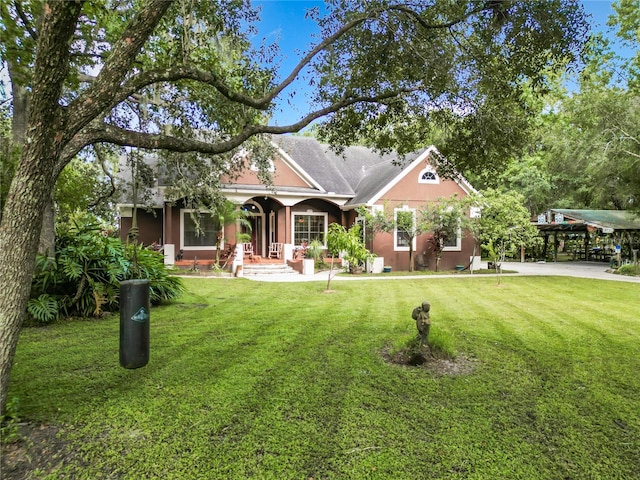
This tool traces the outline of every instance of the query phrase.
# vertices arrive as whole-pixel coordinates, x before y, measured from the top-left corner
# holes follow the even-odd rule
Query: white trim
[[[255,197],[270,197],[275,199],[283,205],[291,207],[311,198],[318,198],[326,201],[331,202],[340,207],[344,206],[353,196],[342,195],[318,192],[310,192],[306,193],[283,191],[269,190],[254,188],[250,189],[241,187],[226,186],[221,189],[226,198],[236,203],[245,203],[249,200]]]
[[[263,207],[257,202],[253,199],[249,199],[241,204],[238,204],[240,209],[241,208],[245,205],[252,205],[256,207],[257,212],[246,211],[247,216],[257,216],[264,213]]]
[[[411,212],[413,216],[413,224],[415,228],[417,219],[416,212],[416,208],[410,208],[406,205],[402,207],[394,209],[394,224],[396,224],[393,231],[393,235],[394,251],[404,251],[408,252],[410,250],[409,246],[399,246],[398,243],[397,214],[398,211],[405,212]],[[417,243],[417,235],[412,238],[412,250],[415,251]]]
[[[270,211],[269,214],[269,245],[275,242],[276,242],[276,216],[274,211]]]
[[[367,201],[367,205],[370,206],[376,203],[414,169],[418,165],[423,162],[431,165],[434,163],[436,168],[439,161],[443,162],[447,162],[447,159],[439,152],[435,146],[431,145],[412,162],[406,167],[389,183]],[[455,176],[453,179],[463,190],[466,194],[477,193],[477,192],[469,182],[459,173],[455,170]]]
[[[443,247],[443,252],[450,251],[461,251],[462,249],[462,234],[461,229],[459,226],[456,232],[456,245],[454,246],[447,246]]]
[[[430,165],[428,165],[420,171],[418,175],[418,184],[440,184],[440,178],[435,169]],[[424,179],[423,176],[427,173],[431,173],[435,177],[432,179]]]
[[[381,198],[384,195],[388,192],[394,187],[405,177],[418,165],[421,163],[426,162],[428,163],[428,157],[432,151],[437,151],[434,146],[430,146],[412,162],[406,167],[391,181],[367,202],[368,205],[372,205],[378,202]]]
[[[271,143],[276,149],[279,153],[282,159],[293,171],[299,175],[301,179],[311,187],[318,189],[321,192],[326,192],[324,188],[318,183],[314,180],[312,176],[307,173],[298,163],[293,160],[293,158],[286,153],[283,148],[282,148],[274,142]]]
[[[452,170],[454,174],[453,180],[460,186],[467,195],[479,193],[460,172],[459,173],[454,167]],[[447,158],[438,151],[437,148],[433,147],[433,153],[436,154],[432,157],[434,160],[434,162],[437,166],[437,163],[441,162],[449,164],[450,163]]]
[[[180,219],[180,249],[186,251],[202,250],[203,251],[216,251],[216,245],[210,246],[184,246],[184,214],[187,213],[196,212],[196,209],[180,209],[179,215]],[[199,214],[208,213],[200,211]],[[223,231],[223,239],[224,237],[224,229]],[[224,241],[222,246],[224,249]]]
[[[328,231],[328,212],[304,211],[291,211],[291,238],[293,243],[295,239],[295,216],[324,216],[324,231],[322,241],[323,241],[323,245],[326,249],[326,239]]]

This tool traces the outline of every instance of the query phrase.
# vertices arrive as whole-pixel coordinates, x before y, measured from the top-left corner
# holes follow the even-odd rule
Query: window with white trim
[[[185,250],[215,250],[219,228],[216,220],[208,213],[197,213],[193,210],[185,209],[181,209],[180,214],[181,248]]]
[[[304,242],[308,243],[314,240],[318,240],[324,245],[327,232],[328,214],[326,213],[310,212],[295,212],[293,215],[293,239],[295,245],[300,245]]]
[[[416,247],[416,237],[413,233],[416,225],[416,211],[405,206],[405,207],[398,209],[394,209],[394,222],[395,226],[394,233],[394,250],[399,251],[409,251],[410,241],[412,241],[412,247],[414,251]]]
[[[461,230],[459,226],[454,233],[453,231],[449,234],[444,242],[443,251],[461,251],[461,241],[462,239]]]
[[[419,174],[418,179],[418,183],[431,184],[439,184],[439,178],[435,170],[430,166],[426,166]]]

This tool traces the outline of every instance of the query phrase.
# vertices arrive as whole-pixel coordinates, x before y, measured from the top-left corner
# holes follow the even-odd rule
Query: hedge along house
[[[275,153],[271,162],[272,186],[267,187],[258,179],[257,172],[249,165],[233,182],[223,179],[222,195],[249,213],[251,243],[255,258],[267,258],[270,245],[276,243],[284,244],[282,261],[291,260],[296,247],[316,239],[325,242],[328,225],[334,222],[349,227],[358,221],[358,207],[365,207],[371,211],[384,209],[391,214],[400,211],[414,212],[422,205],[455,195],[462,198],[474,191],[473,187],[459,174],[454,179],[442,178],[437,173],[437,164],[446,161],[434,146],[401,159],[395,154],[381,155],[366,147],[347,147],[340,156],[313,138],[294,136],[274,137]],[[198,232],[193,220],[194,212],[184,207],[184,201],[166,198],[166,186],[160,180],[143,208],[138,209],[139,240],[146,244],[156,243],[164,246],[166,261],[170,263],[179,251],[184,260],[215,259],[218,227],[206,212],[199,212],[203,232]],[[409,246],[401,231],[377,233],[368,244],[371,251],[384,259],[384,264],[398,270],[409,270]],[[474,240],[459,233],[445,248],[439,268],[448,269],[460,264],[468,265]],[[428,233],[414,239],[413,252],[422,253],[428,268],[435,268],[435,257]],[[132,201],[119,203],[121,237],[125,239],[132,222]],[[235,243],[237,227],[232,225],[222,232],[226,242]],[[123,166],[121,172],[125,178],[128,170]]]

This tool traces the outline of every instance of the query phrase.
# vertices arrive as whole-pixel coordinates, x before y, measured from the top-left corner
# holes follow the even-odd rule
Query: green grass
[[[380,479],[458,478],[473,479],[553,479],[640,478],[640,322],[638,314],[639,285],[570,278],[504,278],[499,287],[493,277],[331,283],[334,293],[324,293],[324,283],[258,283],[243,279],[185,279],[189,293],[176,304],[153,309],[151,320],[151,360],[147,367],[130,371],[118,367],[118,317],[89,321],[69,321],[23,332],[16,355],[9,398],[19,397],[21,419],[59,425],[73,455],[54,469],[50,478],[139,478]],[[404,345],[417,333],[410,313],[423,299],[431,302],[432,335],[440,336],[461,355],[474,359],[475,369],[471,374],[451,376],[385,363],[380,351]]]

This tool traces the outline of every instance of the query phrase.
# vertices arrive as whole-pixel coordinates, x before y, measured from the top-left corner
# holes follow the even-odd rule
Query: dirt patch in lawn
[[[382,351],[381,354],[385,362],[406,367],[419,368],[424,369],[438,375],[447,376],[467,375],[473,373],[477,365],[477,359],[466,355],[463,353],[458,355],[454,358],[449,357],[438,352],[430,353],[432,354],[421,355],[406,349],[402,349],[397,351],[392,351],[389,346],[385,346]]]
[[[20,423],[18,440],[14,442],[1,444],[1,452],[0,477],[4,480],[19,480],[44,477],[55,472],[64,465],[75,455],[68,447],[65,441],[59,437],[59,427],[44,424],[36,425],[25,423]]]

